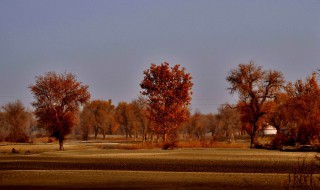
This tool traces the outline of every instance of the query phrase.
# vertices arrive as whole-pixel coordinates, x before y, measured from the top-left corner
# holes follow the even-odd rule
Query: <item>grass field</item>
[[[111,189],[279,189],[283,188],[289,174],[299,158],[313,158],[317,153],[286,152],[240,148],[211,148],[207,149],[197,148],[167,150],[155,149],[139,149],[129,150],[112,148],[118,144],[102,142],[86,142],[66,142],[65,151],[58,151],[57,143],[19,144],[8,144],[0,146],[0,189],[44,189],[64,188]],[[12,154],[11,149],[21,150],[19,154]]]

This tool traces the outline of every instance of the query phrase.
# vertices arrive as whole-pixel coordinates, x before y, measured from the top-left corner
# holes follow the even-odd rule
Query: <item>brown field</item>
[[[181,148],[172,150],[150,149],[118,149],[119,145],[125,146],[123,142],[119,144],[105,142],[86,142],[67,141],[65,145],[65,151],[58,151],[58,143],[12,144],[5,144],[0,146],[0,189],[37,189],[72,188],[77,189],[81,188],[94,189],[279,189],[284,188],[288,175],[299,158],[313,158],[317,153],[284,152],[243,148]],[[20,154],[11,154],[12,148],[20,150]]]

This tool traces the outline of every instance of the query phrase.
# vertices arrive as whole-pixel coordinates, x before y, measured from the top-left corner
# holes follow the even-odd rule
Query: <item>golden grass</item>
[[[54,138],[48,137],[41,137],[37,138],[32,138],[32,143],[47,143],[56,142],[58,141]]]
[[[203,141],[205,142],[199,141],[180,141],[179,143],[178,141],[177,147],[182,148],[240,148],[244,149],[245,148],[249,148],[249,144],[245,143],[235,142],[230,143],[224,142],[217,142]]]
[[[230,143],[224,142],[214,142],[206,141],[208,142],[194,141],[178,141],[175,148],[238,148],[242,149],[249,148],[249,144],[248,143],[234,142]],[[122,143],[115,146],[107,145],[100,146],[97,148],[110,149],[118,149],[129,150],[150,149],[154,149],[163,148],[163,144],[162,142],[158,143],[153,142],[133,142],[129,143]]]

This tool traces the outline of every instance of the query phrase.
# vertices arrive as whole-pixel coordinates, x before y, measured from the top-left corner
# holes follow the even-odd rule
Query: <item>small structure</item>
[[[277,129],[274,127],[270,125],[267,125],[263,130],[263,135],[276,135],[277,133]]]

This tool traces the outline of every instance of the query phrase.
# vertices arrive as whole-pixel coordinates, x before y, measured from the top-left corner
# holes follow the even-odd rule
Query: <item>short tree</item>
[[[236,107],[229,104],[222,104],[218,109],[217,119],[219,123],[220,130],[224,132],[224,133],[228,139],[229,142],[231,142],[235,140],[234,137],[234,132],[236,131],[240,131],[241,123],[240,117],[240,113]]]
[[[63,150],[63,143],[66,135],[70,133],[72,127],[78,123],[78,119],[77,115],[79,111],[79,105],[86,103],[90,99],[90,95],[88,91],[88,86],[81,83],[76,80],[76,76],[71,73],[67,73],[59,74],[55,72],[48,72],[43,76],[36,76],[36,81],[34,85],[30,85],[29,87],[33,95],[36,100],[32,104],[35,109],[35,114],[38,120],[39,124],[46,128],[51,134],[59,140],[59,144],[60,150]]]
[[[2,109],[4,110],[3,114],[4,117],[4,121],[7,125],[9,129],[9,133],[7,137],[5,139],[6,141],[15,142],[27,142],[29,137],[28,136],[26,132],[28,129],[30,123],[30,119],[29,114],[25,109],[25,108],[22,103],[18,100],[19,101],[9,103],[3,106]]]
[[[134,129],[135,131],[135,136],[137,136],[138,132],[140,132],[144,142],[146,142],[147,138],[147,134],[149,131],[147,113],[147,103],[146,99],[142,96],[139,96],[139,97],[131,102],[131,105],[133,110],[134,116],[133,121],[136,126]]]
[[[180,69],[180,65],[176,65],[170,68],[168,63],[165,62],[160,65],[151,64],[151,67],[147,70],[144,71],[144,78],[140,85],[143,90],[141,93],[147,97],[148,105],[148,110],[150,114],[149,119],[155,123],[159,128],[158,132],[162,135],[164,142],[167,143],[168,141],[173,142],[175,139],[175,134],[180,125],[188,119],[188,107],[191,101],[191,97],[192,93],[191,91],[193,84],[191,81],[192,78],[190,74],[185,72],[185,68]]]
[[[119,125],[120,125],[120,129],[125,133],[127,139],[128,137],[132,138],[133,126],[134,117],[134,113],[133,106],[130,104],[126,102],[119,102],[119,103],[116,108],[115,113],[115,118]]]
[[[262,67],[255,65],[252,61],[248,64],[239,64],[238,68],[232,70],[229,74],[226,79],[230,83],[231,87],[228,88],[231,94],[238,93],[240,99],[239,108],[241,112],[242,116],[242,122],[246,125],[246,129],[251,139],[251,149],[256,142],[256,135],[262,121],[262,117],[266,114],[266,102],[273,100],[279,92],[284,82],[283,76],[281,72],[270,70],[265,72]]]

